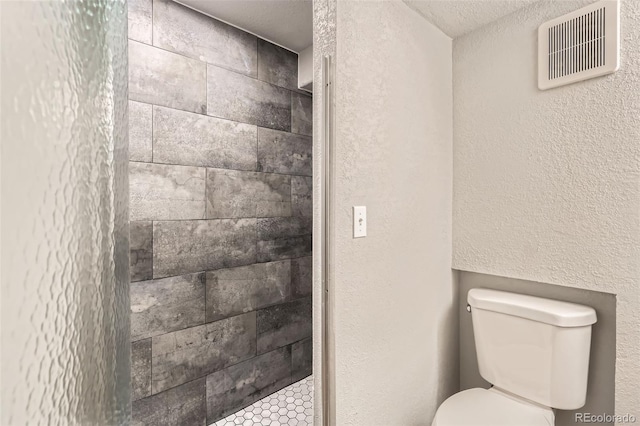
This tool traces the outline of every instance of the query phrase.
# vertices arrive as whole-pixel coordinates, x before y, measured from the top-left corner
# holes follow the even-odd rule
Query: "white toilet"
[[[576,304],[506,292],[478,288],[469,291],[467,300],[471,310],[479,370],[482,377],[493,385],[490,389],[474,388],[457,393],[444,401],[437,411],[432,426],[540,426],[555,425],[554,409],[577,409],[584,405],[586,396],[591,334],[591,327],[596,321],[596,313],[593,308]]]

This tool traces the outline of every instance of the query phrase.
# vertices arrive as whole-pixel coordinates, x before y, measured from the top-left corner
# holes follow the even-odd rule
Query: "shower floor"
[[[279,426],[283,425],[298,426],[313,426],[313,376],[309,376],[304,379],[294,383],[258,401],[251,405],[212,424],[211,426],[260,425]]]

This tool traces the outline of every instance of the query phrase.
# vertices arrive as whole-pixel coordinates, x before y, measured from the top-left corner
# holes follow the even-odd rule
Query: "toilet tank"
[[[479,288],[468,291],[468,303],[471,308],[475,343],[480,374],[486,380],[496,387],[548,407],[568,410],[580,408],[585,404],[589,361],[592,324],[596,322],[596,313],[593,308],[576,304],[507,292]]]

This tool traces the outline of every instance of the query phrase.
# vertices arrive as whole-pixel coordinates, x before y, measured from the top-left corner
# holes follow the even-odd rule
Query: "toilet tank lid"
[[[471,307],[520,317],[560,327],[578,327],[590,325],[597,321],[595,309],[587,306],[555,300],[508,292],[479,288],[469,290],[467,301]]]

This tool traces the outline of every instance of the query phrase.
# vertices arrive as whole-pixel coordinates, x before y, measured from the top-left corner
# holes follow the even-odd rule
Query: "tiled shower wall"
[[[297,90],[297,55],[168,0],[129,0],[129,30],[131,293],[133,424],[209,424],[311,373],[311,97]]]

